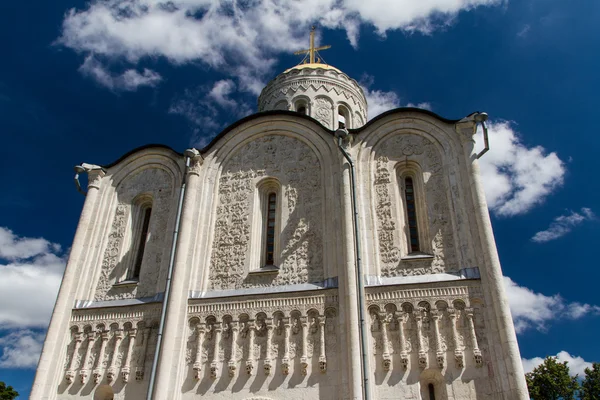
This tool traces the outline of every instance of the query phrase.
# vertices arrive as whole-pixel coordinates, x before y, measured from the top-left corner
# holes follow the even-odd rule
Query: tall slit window
[[[429,385],[428,383],[429,400],[435,400],[435,392],[434,385],[430,383]]]
[[[409,246],[412,252],[416,252],[420,251],[418,230],[417,221],[417,215],[415,197],[415,192],[412,177],[405,177],[405,195],[407,214],[408,219],[409,239]]]
[[[141,229],[139,232],[139,244],[136,253],[135,258],[135,262],[133,270],[132,278],[135,279],[139,278],[142,262],[149,231],[149,225],[152,209],[151,207],[146,207],[141,211],[142,221]]]
[[[265,265],[274,265],[275,234],[276,209],[277,205],[277,195],[274,193],[269,193],[268,197],[266,219],[266,229],[265,252]]]

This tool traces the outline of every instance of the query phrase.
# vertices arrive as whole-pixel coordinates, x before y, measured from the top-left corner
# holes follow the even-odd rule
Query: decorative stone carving
[[[450,207],[447,179],[443,174],[441,156],[433,143],[420,135],[404,133],[392,136],[379,146],[374,168],[375,215],[377,222],[377,235],[382,276],[395,276],[418,275],[454,271],[458,269],[453,232],[450,219]],[[423,193],[416,192],[417,209],[426,214],[426,218],[420,218],[419,221],[428,221],[428,226],[418,226],[427,241],[420,244],[426,249],[430,248],[433,259],[404,261],[400,259],[401,248],[406,249],[407,244],[403,242],[402,226],[398,223],[401,219],[395,209],[402,210],[398,205],[404,204],[402,192],[394,167],[408,162],[418,165],[418,170],[422,173]]]
[[[270,286],[316,282],[323,279],[322,251],[323,244],[321,206],[322,200],[321,169],[316,155],[304,142],[287,136],[271,135],[251,141],[238,150],[226,163],[219,181],[219,203],[216,214],[216,223],[211,258],[209,286],[214,290],[259,286]],[[251,218],[255,191],[259,182],[266,177],[277,179],[282,187],[283,201],[280,238],[279,271],[275,278],[271,276],[246,276],[250,269],[259,267],[259,260],[250,259],[250,239],[253,223],[259,225],[263,222]]]
[[[331,129],[333,117],[332,118],[333,110],[333,105],[331,101],[325,98],[321,97],[316,99],[315,109],[315,113],[314,118],[318,120],[321,124],[327,128]]]
[[[362,126],[367,116],[367,106],[364,94],[357,82],[335,68],[322,69],[316,63],[313,68],[293,68],[281,74],[264,88],[259,98],[259,111],[281,109],[279,104],[285,104],[296,101],[300,97],[310,104],[309,111],[311,117],[318,119],[315,113],[315,108],[314,104],[319,97],[324,97],[336,104],[342,104],[349,109],[350,119],[354,113],[353,124],[349,127],[354,128]]]
[[[483,364],[483,359],[481,351],[479,347],[475,330],[473,309],[466,309],[465,311],[471,338],[472,342],[471,346],[473,350],[473,355],[476,366],[481,367]]]
[[[162,266],[162,253],[169,248],[167,223],[173,211],[172,178],[165,170],[158,168],[148,168],[129,175],[117,189],[119,199],[119,203],[116,208],[103,257],[101,271],[95,294],[94,300],[98,301],[151,296],[156,293],[156,284]],[[133,237],[137,232],[132,232],[133,228],[131,218],[134,199],[141,194],[152,197],[152,214],[150,224],[150,238],[144,249],[144,263],[142,267],[139,284],[135,285],[112,287],[115,283],[127,277],[128,271],[132,267],[135,260],[133,245],[135,241]]]

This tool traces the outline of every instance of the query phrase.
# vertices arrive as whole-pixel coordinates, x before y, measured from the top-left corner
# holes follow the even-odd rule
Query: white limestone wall
[[[310,121],[286,115],[255,118],[227,133],[201,157],[193,159],[188,174],[174,278],[156,384],[156,399],[219,398],[362,398],[355,283],[355,268],[349,171],[331,135]],[[437,399],[525,399],[526,395],[516,340],[501,283],[500,269],[472,158],[472,125],[451,126],[423,113],[404,112],[385,116],[355,136],[349,149],[357,165],[363,265],[371,283],[367,291],[369,359],[372,397],[427,399],[427,384],[435,384]],[[93,179],[35,380],[31,399],[92,399],[96,391],[111,386],[117,399],[140,399],[145,397],[160,303],[132,305],[134,300],[163,290],[184,157],[157,147],[131,154]],[[266,178],[280,183],[281,203],[280,270],[268,275],[257,275],[255,225],[257,189]],[[138,286],[114,287],[126,268],[130,206],[141,193],[155,199],[156,215]],[[419,174],[425,245],[425,258],[411,259],[406,244],[400,178],[406,171]],[[305,292],[305,284],[337,278],[338,288]],[[100,309],[71,309],[76,300],[100,302]],[[465,280],[458,271],[478,267],[482,279]],[[321,331],[324,335],[324,359],[321,353]],[[143,373],[139,381],[134,378],[139,367]],[[127,383],[121,374],[129,368]],[[252,373],[245,371],[250,360]]]

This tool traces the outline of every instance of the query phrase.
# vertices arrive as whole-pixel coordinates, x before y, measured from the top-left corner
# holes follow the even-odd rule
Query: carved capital
[[[192,149],[187,149],[184,153],[185,156],[190,158],[190,164],[187,171],[188,175],[194,175],[198,176],[202,165],[204,160],[203,158],[197,149],[191,148]]]
[[[194,377],[195,380],[199,380],[202,368],[202,363],[198,361],[197,361],[193,363]]]
[[[400,355],[402,365],[405,370],[408,368],[409,364],[409,358],[407,353],[406,352],[402,352]]]
[[[455,360],[457,368],[460,369],[464,368],[464,355],[462,351],[456,350],[454,353]]]
[[[473,352],[473,355],[475,363],[477,367],[482,367],[483,363],[483,360],[481,351],[479,349],[475,349]]]
[[[121,377],[123,382],[126,383],[129,381],[130,372],[130,368],[128,367],[123,367],[121,371]]]
[[[436,356],[436,360],[437,364],[440,369],[443,369],[445,365],[445,354],[442,352],[437,352]]]
[[[84,369],[79,372],[79,375],[81,384],[85,384],[86,383],[89,376],[89,371]]]
[[[104,372],[100,369],[97,369],[93,371],[93,380],[95,384],[97,384],[101,381],[103,373]]]
[[[211,378],[216,379],[218,376],[218,366],[216,361],[212,361],[211,363],[210,370],[210,374]]]
[[[116,373],[116,369],[112,368],[110,368],[107,373],[107,380],[110,384],[111,383],[115,380]]]
[[[237,368],[235,363],[234,361],[230,361],[228,362],[228,366],[229,376],[231,377],[235,376],[235,372]]]
[[[305,356],[301,357],[301,374],[305,376],[307,375],[308,361],[307,357],[303,357]]]
[[[270,375],[272,367],[271,360],[269,359],[265,359],[264,362],[264,367],[263,365],[265,375]]]
[[[289,374],[290,362],[289,358],[285,357],[284,357],[282,361],[281,368],[282,366],[282,371],[284,375],[288,375]]]
[[[136,381],[142,381],[144,378],[144,369],[138,367],[136,370]]]
[[[389,371],[391,366],[392,361],[390,356],[388,353],[384,353],[383,355],[383,359],[382,364],[384,371]]]
[[[65,379],[69,384],[73,383],[74,379],[76,375],[75,371],[69,370],[68,370],[65,375]]]
[[[102,178],[106,175],[105,171],[99,166],[86,164],[82,164],[88,174],[88,188],[94,188],[99,189],[101,182]],[[86,168],[85,166],[90,166]]]
[[[248,375],[252,375],[252,372],[254,368],[254,362],[252,360],[248,360],[247,359],[245,368]]]
[[[426,369],[428,366],[428,360],[427,353],[423,352],[425,351],[420,351],[419,354],[418,362],[419,364],[419,368],[424,369]]]
[[[320,356],[319,359],[319,368],[321,373],[325,373],[327,369],[327,364],[326,357],[324,356]]]

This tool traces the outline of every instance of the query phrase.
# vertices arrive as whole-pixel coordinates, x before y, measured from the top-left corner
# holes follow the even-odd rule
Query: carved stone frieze
[[[377,235],[381,272],[384,277],[395,276],[418,275],[455,271],[458,267],[455,251],[454,235],[451,221],[447,179],[443,174],[441,157],[434,144],[424,137],[414,134],[399,134],[389,138],[380,147],[375,160],[373,181],[375,197],[375,215],[377,223]],[[400,222],[405,219],[397,213],[404,213],[404,197],[402,193],[403,184],[395,168],[410,165],[418,165],[418,172],[423,175],[418,180],[423,182],[423,190],[415,193],[417,208],[423,216],[418,221],[427,221],[427,226],[418,226],[426,243],[420,243],[424,250],[431,253],[432,259],[416,260],[402,260],[403,255],[409,253],[403,232],[406,228]]]
[[[457,369],[465,368],[464,351],[469,350],[473,355],[473,365],[480,367],[483,363],[483,348],[487,348],[484,322],[479,308],[467,308],[472,298],[478,299],[481,294],[477,285],[466,286],[446,287],[422,289],[407,289],[391,290],[384,288],[369,289],[367,293],[367,301],[370,317],[370,327],[373,344],[373,357],[381,363],[384,371],[391,369],[397,356],[404,369],[410,368],[411,354],[416,354],[418,368],[425,369],[435,366],[442,370],[449,367],[447,360],[455,360],[450,364]],[[465,344],[464,337],[469,338]]]
[[[196,379],[200,379],[198,373],[207,362],[212,372],[224,362],[229,368],[231,377],[240,365],[251,376],[254,372],[258,362],[262,361],[263,374],[271,375],[277,359],[284,375],[291,374],[295,364],[299,365],[301,374],[306,375],[312,359],[317,360],[321,373],[327,370],[327,352],[335,354],[337,341],[336,335],[337,314],[335,304],[338,297],[318,295],[313,297],[264,300],[248,300],[226,304],[218,304],[210,303],[187,306],[190,317],[186,354],[197,354],[195,358],[187,356],[185,361],[193,368]],[[231,334],[208,334],[221,324],[225,327],[231,327]],[[211,348],[222,348],[222,359],[209,352]],[[308,343],[312,343],[313,349],[310,353]]]
[[[209,287],[216,290],[304,283],[323,280],[322,198],[321,170],[316,154],[304,143],[288,136],[272,135],[257,139],[240,148],[226,164],[219,180],[219,202],[217,207],[215,232],[211,257]],[[280,238],[279,270],[275,277],[271,275],[248,275],[249,270],[260,268],[260,259],[252,259],[250,246],[262,246],[256,237],[251,243],[251,233],[264,222],[251,216],[256,208],[254,192],[259,182],[266,178],[276,179],[281,186],[282,206]]]
[[[169,220],[172,216],[173,186],[173,180],[166,171],[158,168],[147,168],[129,177],[116,189],[119,202],[116,207],[103,256],[101,271],[94,298],[95,301],[111,300],[151,296],[156,293],[156,285],[163,262],[163,252],[168,250],[167,242],[168,235],[166,234]],[[112,286],[116,283],[127,278],[135,262],[135,245],[138,232],[134,232],[135,222],[131,218],[137,214],[132,211],[135,207],[134,200],[139,195],[149,196],[152,200],[152,209],[149,239],[145,247],[139,283],[135,285],[123,286]]]

